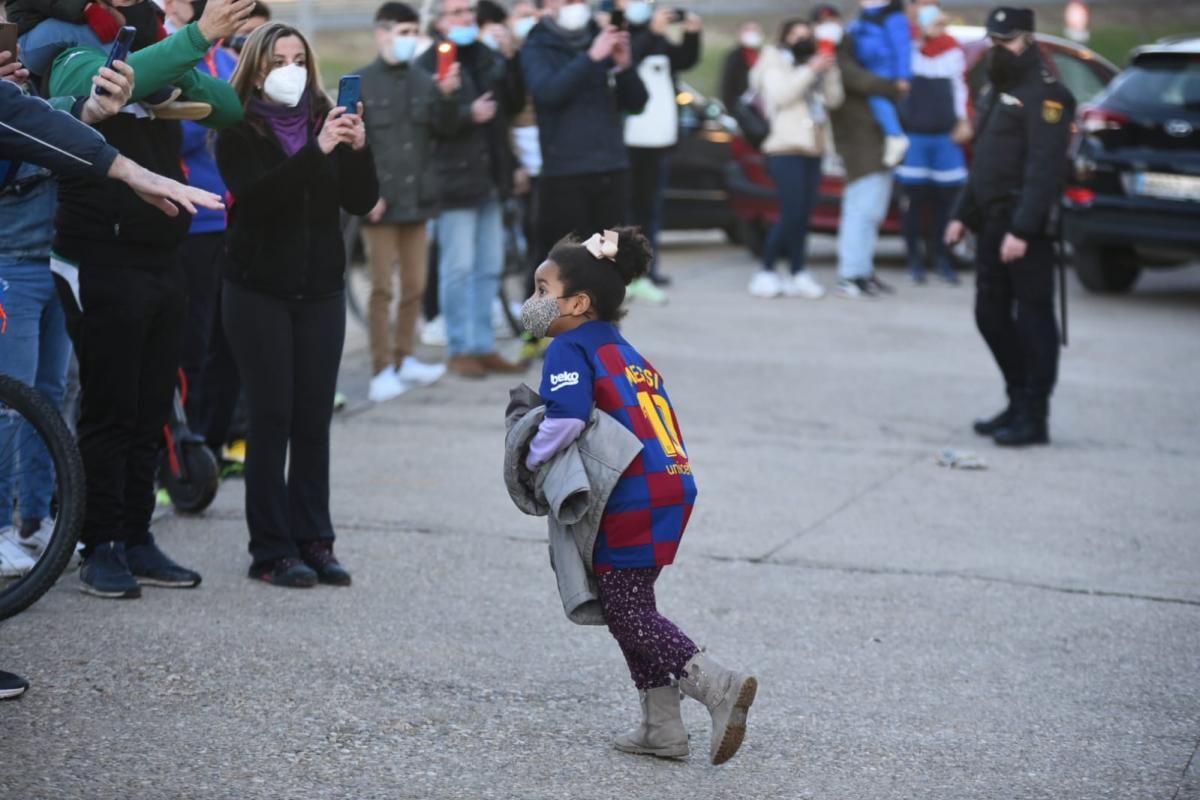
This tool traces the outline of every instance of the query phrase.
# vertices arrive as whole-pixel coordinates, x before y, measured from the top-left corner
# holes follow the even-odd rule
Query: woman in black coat
[[[232,196],[222,299],[222,320],[247,393],[249,420],[245,477],[247,523],[250,531],[251,577],[280,586],[305,587],[321,582],[347,586],[352,578],[333,555],[334,533],[329,508],[330,423],[345,331],[344,256],[339,212],[363,215],[378,201],[378,184],[359,109],[333,108],[322,88],[311,47],[298,30],[275,22],[259,28],[247,41],[231,82],[245,105],[245,121],[219,135],[216,147],[217,165]]]

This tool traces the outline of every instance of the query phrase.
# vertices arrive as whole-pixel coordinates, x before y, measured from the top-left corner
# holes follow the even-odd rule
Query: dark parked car
[[[1071,179],[1064,200],[1064,235],[1073,247],[1076,273],[1086,288],[1099,292],[1124,292],[1133,286],[1143,265],[1170,265],[1174,256],[1200,253],[1200,36],[1174,38],[1135,50],[1129,65],[1099,96],[1079,109]]]
[[[677,97],[680,119],[679,141],[672,153],[670,175],[664,197],[664,229],[723,229],[733,241],[737,235],[737,220],[730,205],[725,175],[726,166],[732,158],[730,146],[737,132],[736,122],[729,116],[719,100],[706,97],[687,84],[681,84]]]
[[[759,253],[767,230],[778,218],[778,208],[774,187],[765,169],[765,157],[739,136],[733,144],[734,161],[726,170],[731,199],[744,240],[755,253]],[[1047,65],[1080,102],[1088,100],[1102,90],[1117,73],[1115,66],[1087,48],[1057,37],[1037,33],[1037,41]],[[840,161],[834,156],[826,158],[818,203],[812,218],[812,227],[815,231],[831,233],[837,230],[840,219],[840,204],[844,183]],[[988,41],[983,27],[953,26],[948,30],[963,46],[966,52],[967,80],[972,99],[986,86]],[[898,234],[900,230],[899,213],[895,202],[881,230],[886,234]]]

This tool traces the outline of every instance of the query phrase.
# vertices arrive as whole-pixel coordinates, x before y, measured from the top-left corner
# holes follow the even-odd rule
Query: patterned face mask
[[[546,336],[551,326],[561,315],[558,303],[558,298],[550,297],[535,297],[530,298],[522,305],[521,314],[521,321],[524,329],[537,339],[541,339]]]

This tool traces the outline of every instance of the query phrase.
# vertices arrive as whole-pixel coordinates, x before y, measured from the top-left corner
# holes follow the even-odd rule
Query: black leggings
[[[251,291],[226,281],[222,291],[222,312],[226,333],[245,386],[249,417],[245,477],[247,522],[250,533],[249,550],[256,564],[298,556],[298,544],[320,540],[333,541],[334,533],[329,508],[330,425],[345,331],[345,302],[343,293],[318,299],[290,300]]]

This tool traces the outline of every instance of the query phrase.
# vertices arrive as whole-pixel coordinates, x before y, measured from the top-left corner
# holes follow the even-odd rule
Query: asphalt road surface
[[[1102,299],[1072,288],[1071,340],[1052,410],[1053,447],[1003,452],[970,433],[970,419],[1000,406],[1000,379],[972,325],[970,288],[904,287],[883,301],[754,300],[744,292],[751,265],[738,250],[689,238],[670,247],[665,264],[677,281],[668,307],[632,309],[626,332],[665,376],[688,443],[701,494],[677,563],[660,580],[660,607],[718,659],[754,670],[762,682],[745,747],[723,768],[707,765],[708,730],[703,708],[685,700],[694,757],[679,764],[620,754],[608,742],[637,718],[637,700],[617,648],[603,630],[573,627],[563,616],[548,563],[543,522],[517,513],[501,484],[502,414],[510,381],[451,381],[381,406],[365,405],[366,357],[360,329],[352,331],[342,385],[354,401],[334,425],[333,504],[341,557],[355,575],[350,589],[283,590],[248,581],[241,484],[230,482],[203,518],[164,517],[156,527],[161,545],[206,578],[198,591],[147,590],[141,601],[105,601],[80,595],[73,573],[32,609],[0,628],[0,667],[27,675],[34,685],[22,700],[0,703],[0,798],[565,798],[587,800],[650,798],[1047,798],[1173,800],[1200,797],[1200,451],[1200,267],[1148,275],[1132,296]],[[937,465],[945,448],[974,452],[988,468],[970,472]],[[828,239],[817,239],[817,275],[831,285]]]

